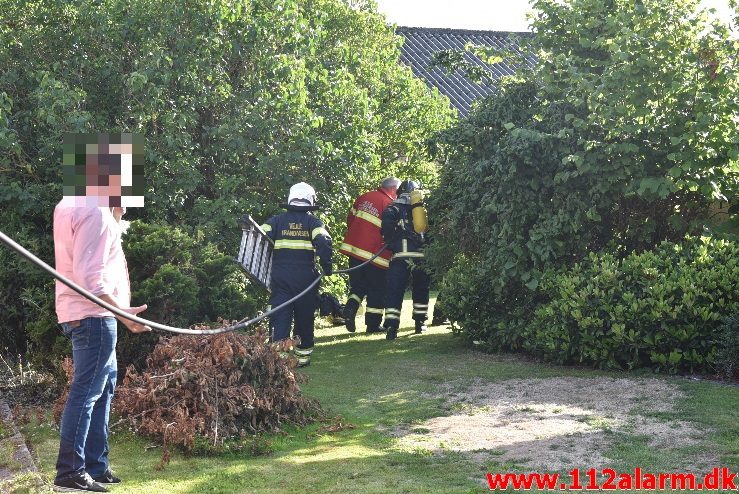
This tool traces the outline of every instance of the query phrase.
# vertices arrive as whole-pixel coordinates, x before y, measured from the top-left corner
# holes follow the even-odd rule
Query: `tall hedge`
[[[545,300],[535,311],[534,316],[521,339],[523,348],[558,362],[585,363],[605,368],[630,368],[649,367],[661,370],[715,371],[716,356],[726,343],[720,341],[722,325],[731,315],[739,314],[739,292],[735,289],[739,276],[739,243],[699,236],[677,244],[665,242],[653,250],[639,254],[633,253],[621,260],[608,253],[592,253],[581,262],[566,270],[548,272],[543,278],[541,292]]]
[[[448,124],[451,112],[445,99],[412,76],[410,70],[399,64],[399,41],[370,1],[324,0],[212,0],[133,0],[30,1],[0,0],[0,219],[0,228],[52,263],[51,211],[61,196],[60,159],[63,132],[137,132],[146,135],[146,208],[129,211],[129,218],[180,229],[189,236],[199,232],[224,254],[233,255],[240,232],[234,221],[246,211],[261,220],[277,212],[290,184],[303,180],[315,186],[324,205],[322,217],[335,238],[341,237],[344,216],[352,198],[371,187],[385,174],[408,175],[419,169],[426,180],[434,171],[427,163],[425,139]],[[0,336],[0,349],[25,350],[26,330],[32,325],[52,326],[50,281],[0,247]],[[213,314],[200,307],[180,314],[190,322]],[[179,284],[173,271],[161,278],[164,285]],[[197,290],[218,288],[211,280]],[[133,278],[135,287],[146,280]]]
[[[431,198],[429,207],[437,242],[430,249],[430,261],[438,272],[446,272],[444,299],[447,311],[472,339],[485,335],[505,338],[501,345],[521,347],[521,326],[545,298],[539,287],[545,271],[568,268],[591,253],[610,252],[618,258],[652,249],[665,240],[679,242],[687,234],[696,235],[703,231],[711,204],[736,198],[739,182],[739,142],[736,138],[736,123],[739,119],[739,43],[724,24],[710,21],[699,9],[697,0],[542,0],[535,2],[534,35],[527,45],[539,59],[534,69],[502,82],[497,93],[481,101],[470,115],[436,139],[438,155],[443,165],[439,188]]]

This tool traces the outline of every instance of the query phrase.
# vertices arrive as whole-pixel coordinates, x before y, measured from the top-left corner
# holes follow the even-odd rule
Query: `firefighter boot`
[[[393,340],[397,338],[398,329],[394,328],[389,328],[387,329],[386,338],[388,340]]]
[[[350,333],[354,333],[356,330],[356,326],[355,319],[358,306],[352,303],[351,299],[345,306],[343,312],[343,316],[345,325],[347,329]]]
[[[427,331],[427,327],[424,322],[425,321],[415,321],[415,334],[419,334],[424,333]]]

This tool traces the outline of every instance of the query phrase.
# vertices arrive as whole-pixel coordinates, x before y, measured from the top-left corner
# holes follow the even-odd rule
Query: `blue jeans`
[[[60,429],[60,445],[56,468],[58,481],[86,471],[93,477],[101,476],[108,468],[108,430],[109,414],[117,377],[117,364],[115,350],[117,335],[117,321],[112,317],[96,318],[90,317],[80,321],[80,325],[73,328],[67,323],[62,324],[63,332],[72,339],[73,353],[74,376],[61,420]]]

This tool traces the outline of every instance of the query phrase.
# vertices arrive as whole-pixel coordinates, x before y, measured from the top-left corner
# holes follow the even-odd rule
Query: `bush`
[[[717,351],[715,361],[715,367],[718,374],[723,377],[731,379],[739,379],[739,314],[735,314],[725,320],[718,332]]]
[[[66,348],[66,342],[58,329],[54,312],[54,282],[42,271],[2,244],[0,248],[0,329],[0,352],[14,355],[23,354],[28,350],[45,353]],[[48,264],[54,265],[53,244],[49,238],[44,238],[44,228],[27,221],[27,217],[15,218],[11,215],[0,219],[0,230],[9,235]],[[0,191],[0,210],[5,208],[1,189]],[[41,335],[50,335],[42,339]]]
[[[658,370],[679,371],[708,371],[717,359],[717,341],[722,322],[726,317],[739,311],[739,293],[736,289],[739,278],[739,243],[703,237],[687,240],[680,244],[665,242],[652,251],[639,254],[634,253],[621,260],[608,253],[592,254],[572,268],[546,272],[539,289],[547,301],[537,308],[532,321],[523,335],[523,348],[560,363],[587,363],[603,368],[629,368],[650,367]]]
[[[443,279],[441,288],[444,314],[452,323],[453,331],[468,341],[490,350],[521,350],[523,346],[523,333],[533,308],[533,292],[521,286],[501,294],[495,294],[494,284],[491,280],[492,270],[478,259],[460,256]],[[458,325],[461,320],[463,325]]]
[[[482,340],[492,348],[532,348],[557,360],[590,362],[614,367],[650,365],[672,369],[704,366],[710,354],[702,337],[704,316],[727,314],[724,307],[701,306],[711,294],[710,271],[685,268],[679,274],[700,287],[705,299],[677,312],[680,318],[646,349],[630,348],[631,353],[611,355],[612,348],[580,340],[581,327],[556,319],[557,329],[542,328],[536,335],[546,340],[534,342],[527,331],[543,293],[538,286],[547,270],[565,274],[578,261],[591,266],[603,251],[604,268],[635,252],[648,252],[666,241],[678,243],[687,235],[700,235],[709,220],[711,202],[737,197],[739,145],[735,138],[739,81],[729,29],[696,12],[697,1],[639,2],[592,0],[536,0],[533,36],[522,44],[538,61],[532,69],[500,82],[495,93],[479,101],[467,117],[431,142],[442,167],[439,188],[429,197],[428,208],[434,242],[428,249],[428,262],[433,272],[448,276],[443,305],[451,307],[455,321],[474,342]],[[577,300],[581,284],[602,273],[594,268],[570,283],[575,286],[560,300],[549,293],[552,310],[580,311],[572,316],[582,326],[600,328],[604,319],[593,304],[601,295],[593,292],[588,302]],[[638,302],[647,313],[631,313],[646,338],[659,324],[645,321],[670,314],[645,291]],[[658,273],[675,283],[683,282],[675,273],[659,269]],[[679,288],[663,286],[665,292],[681,301]],[[547,290],[565,290],[563,278]],[[624,328],[617,326],[613,331],[631,331],[630,321]],[[677,16],[686,22],[672,23]],[[616,276],[619,283],[631,283]]]
[[[192,236],[175,227],[147,224],[134,220],[123,239],[130,271],[132,290],[132,305],[148,304],[148,309],[142,313],[142,317],[173,326],[184,327],[203,322],[213,322],[220,318],[232,320],[255,314],[258,308],[266,304],[265,294],[261,288],[255,288],[240,271],[232,256],[223,253],[213,244],[207,241],[199,234]],[[141,370],[147,356],[159,339],[159,333],[133,335],[120,325],[118,350],[119,368],[124,369],[130,364]]]

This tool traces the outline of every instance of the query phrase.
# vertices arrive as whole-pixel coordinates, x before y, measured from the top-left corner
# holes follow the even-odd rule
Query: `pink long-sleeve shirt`
[[[56,269],[62,274],[97,296],[110,295],[122,307],[130,307],[130,285],[126,260],[122,247],[121,230],[109,208],[71,206],[63,199],[54,209],[54,240]],[[88,300],[60,282],[56,280],[56,311],[59,323],[81,320],[87,317],[98,317],[113,316],[113,313]]]

